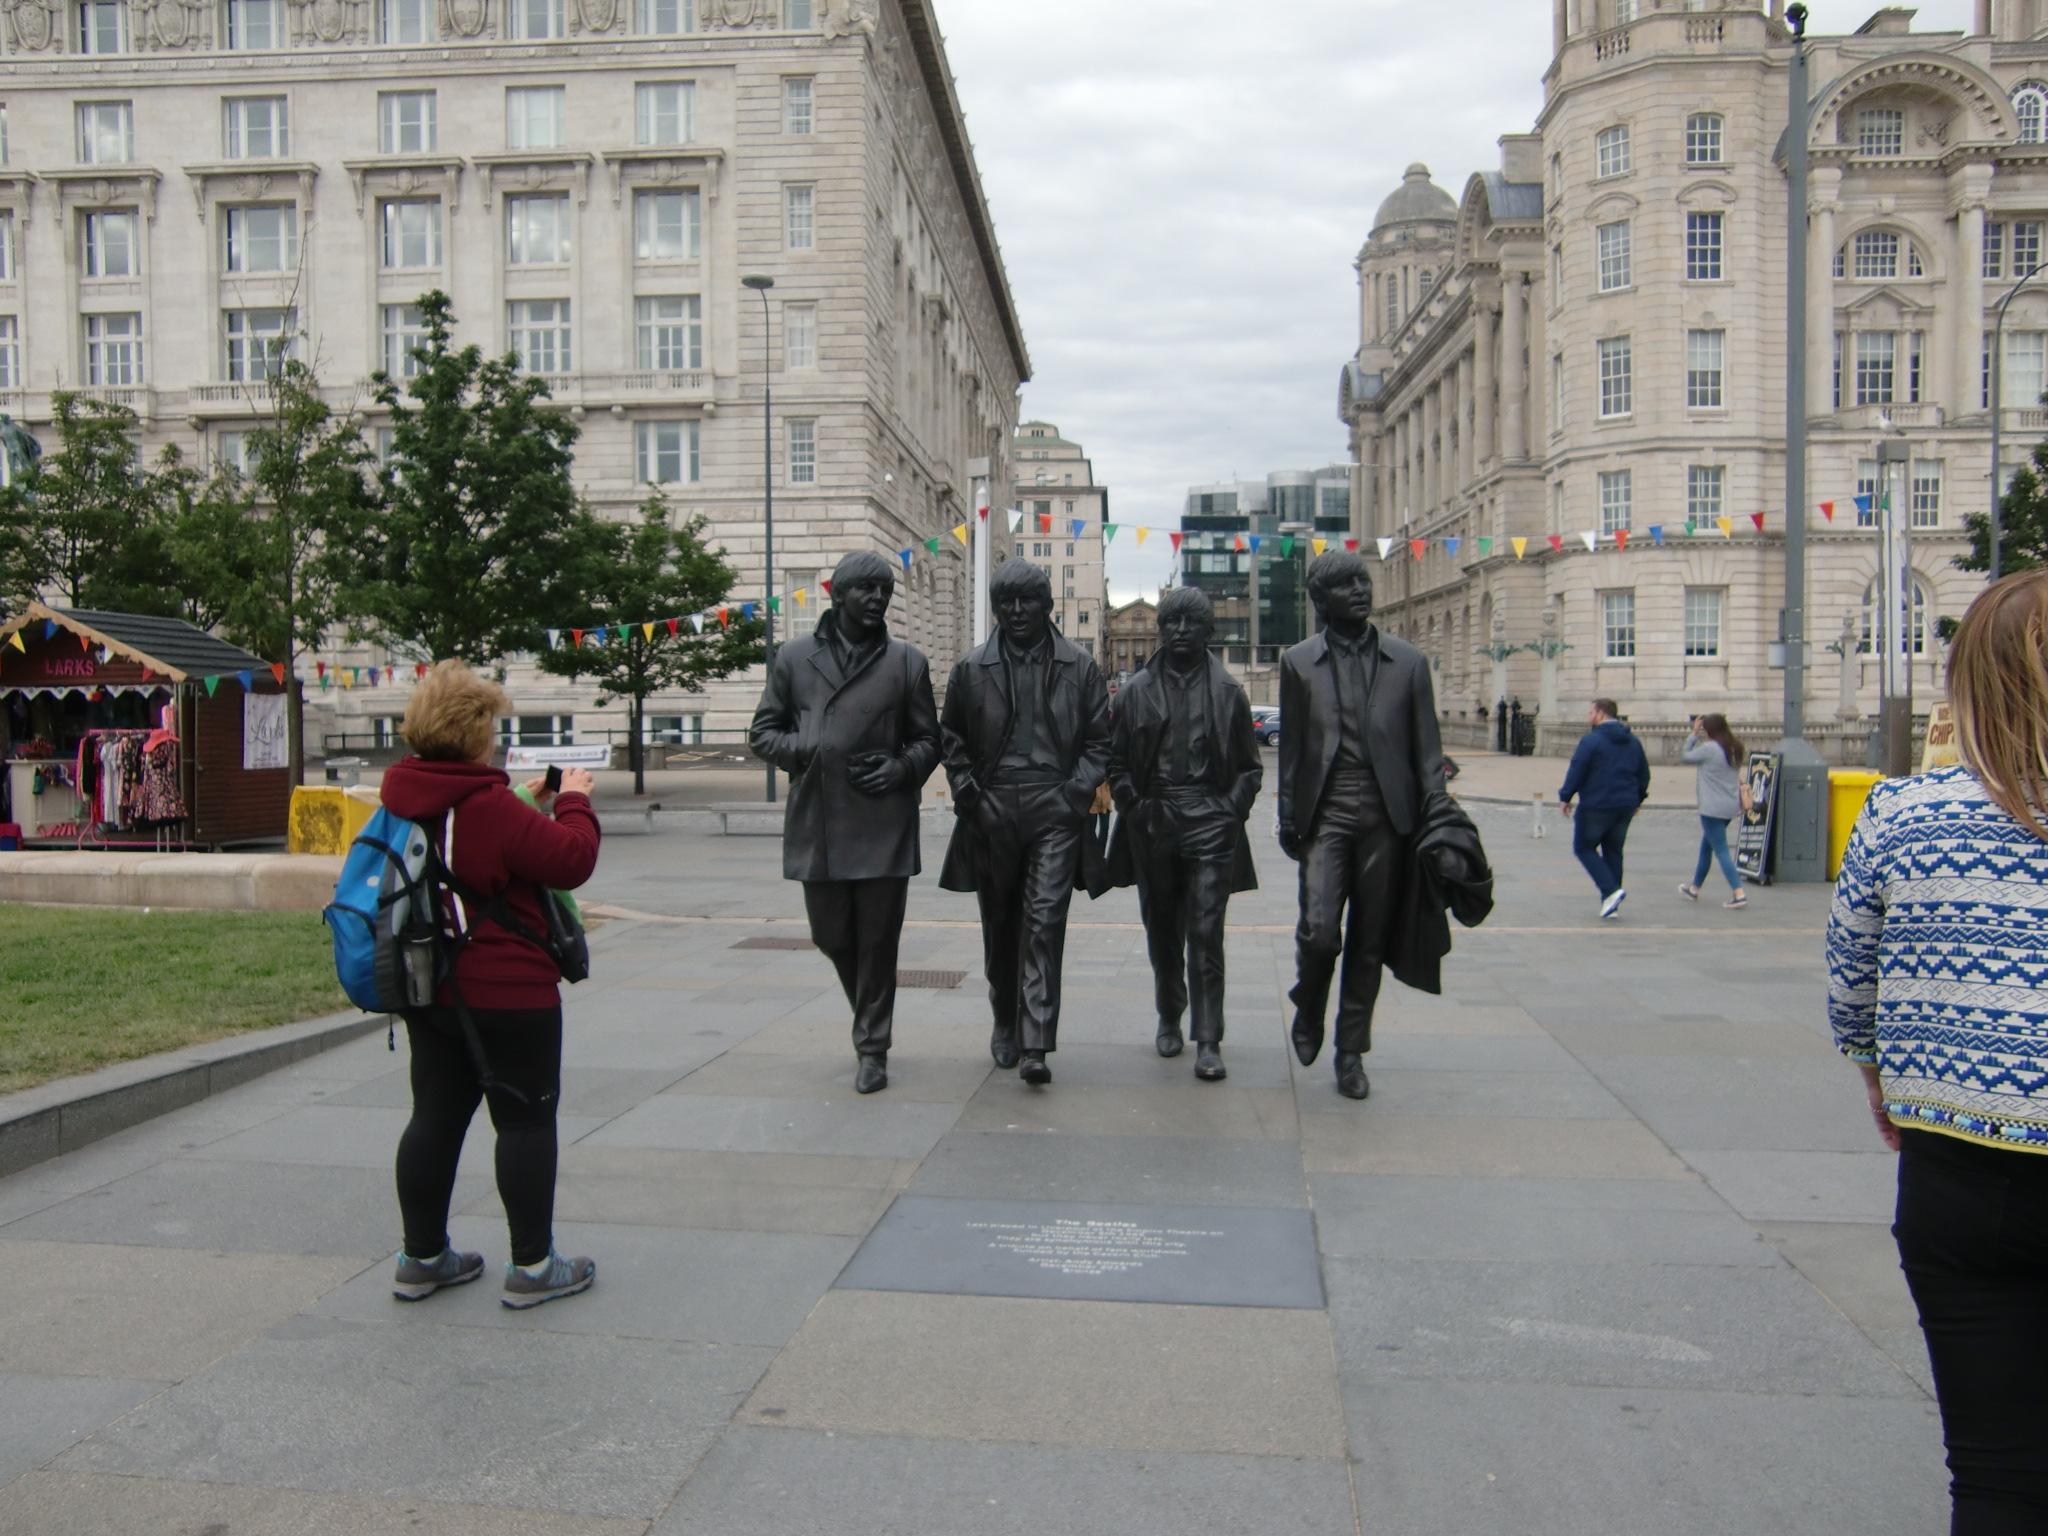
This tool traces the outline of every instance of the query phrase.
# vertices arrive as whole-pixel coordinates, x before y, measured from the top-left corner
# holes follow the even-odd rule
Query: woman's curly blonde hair
[[[510,701],[498,684],[476,674],[461,660],[445,660],[437,663],[415,688],[399,729],[413,753],[426,760],[475,761],[485,758],[494,745],[496,720],[510,711]]]

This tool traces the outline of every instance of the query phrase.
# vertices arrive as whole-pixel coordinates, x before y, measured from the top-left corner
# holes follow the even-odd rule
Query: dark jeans
[[[1370,1028],[1395,915],[1403,841],[1388,822],[1376,779],[1369,773],[1336,772],[1329,779],[1304,849],[1299,876],[1299,919],[1296,936],[1297,982],[1289,997],[1312,1037],[1320,1045],[1332,978],[1341,955],[1342,970],[1335,1044],[1339,1054],[1362,1054],[1370,1050]]]
[[[1159,1021],[1178,1023],[1193,1002],[1191,1036],[1197,1043],[1219,1044],[1223,1040],[1225,979],[1224,926],[1241,823],[1226,799],[1207,788],[1167,788],[1160,797],[1140,802],[1134,809],[1137,857],[1135,862],[1141,917],[1146,929]]]
[[[1056,1048],[1066,922],[1078,872],[1087,813],[1070,808],[1064,782],[1022,785],[994,785],[985,790],[986,808],[977,818],[976,884],[995,1033],[1016,1038],[1021,1050],[1050,1052]]]
[[[890,1048],[897,986],[897,962],[907,897],[907,877],[861,881],[804,881],[805,902],[813,940],[834,964],[853,1013],[853,1046],[859,1055],[885,1055]]]
[[[2048,1347],[2044,1343],[2044,1314],[2048,1314],[2048,1155],[1967,1143],[1935,1132],[1903,1130],[1894,1234],[1929,1350],[1952,1477],[1952,1536],[2037,1536],[2048,1528]]]
[[[471,1010],[494,1077],[528,1097],[524,1105],[503,1092],[490,1096],[490,1113],[496,1132],[496,1177],[510,1232],[512,1261],[537,1264],[550,1254],[558,1148],[556,1120],[560,1089],[562,1014],[557,1006],[533,1010]],[[396,1172],[406,1254],[433,1257],[448,1246],[447,1219],[465,1134],[484,1091],[453,1009],[437,1007],[405,1013],[411,1053],[412,1117],[398,1145]]]
[[[1695,871],[1691,884],[1696,890],[1705,882],[1711,862],[1717,862],[1731,889],[1738,891],[1742,889],[1742,879],[1733,861],[1726,838],[1730,820],[1702,815],[1700,819],[1703,832]]]
[[[1623,885],[1623,849],[1635,809],[1594,809],[1581,804],[1574,817],[1573,851],[1594,881],[1603,900]]]

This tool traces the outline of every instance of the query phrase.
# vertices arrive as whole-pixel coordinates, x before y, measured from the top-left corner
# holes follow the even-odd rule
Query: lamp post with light
[[[764,397],[764,558],[765,660],[767,668],[772,671],[775,652],[775,633],[772,417],[772,329],[767,292],[775,286],[775,279],[766,275],[747,275],[742,278],[743,286],[756,292],[761,298],[763,317]],[[766,800],[772,805],[776,800],[776,769],[771,761],[766,768]]]

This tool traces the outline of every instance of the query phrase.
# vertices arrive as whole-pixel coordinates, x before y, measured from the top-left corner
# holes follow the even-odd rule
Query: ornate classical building
[[[1382,206],[1359,258],[1359,334],[1340,384],[1340,412],[1351,434],[1360,536],[1398,541],[1379,578],[1383,615],[1432,656],[1441,703],[1457,717],[1508,694],[1541,705],[1550,743],[1576,736],[1585,699],[1611,695],[1638,721],[1681,728],[1688,713],[1721,710],[1755,731],[1781,719],[1783,677],[1768,664],[1784,593],[1787,32],[1781,0],[1555,0],[1554,47],[1536,131],[1502,138],[1500,169],[1473,175],[1453,199],[1418,165]],[[1857,738],[1878,697],[1873,631],[1881,438],[1905,441],[1893,488],[1910,525],[1915,698],[1924,704],[1940,687],[1936,617],[1961,613],[1981,579],[1954,569],[1966,514],[1989,508],[1990,340],[1998,304],[2042,257],[2048,217],[2048,4],[1981,0],[1971,33],[1914,33],[1910,9],[1881,9],[1852,36],[1809,38],[1811,93],[1807,390],[1809,421],[1808,729]],[[2027,290],[2011,307],[2004,341],[2006,473],[2042,434],[2048,369],[2048,294]]]
[[[339,401],[357,401],[372,370],[404,371],[422,291],[451,293],[463,341],[517,354],[582,426],[575,475],[596,508],[623,518],[657,485],[681,513],[706,515],[737,568],[742,597],[762,594],[763,372],[773,373],[777,590],[811,589],[808,605],[784,604],[783,634],[815,622],[818,577],[851,547],[917,551],[898,593],[897,627],[944,663],[966,646],[972,610],[965,553],[950,536],[928,557],[922,543],[973,516],[972,460],[991,460],[993,506],[1009,503],[1011,443],[1028,357],[930,0],[80,0],[10,0],[3,9],[8,78],[0,143],[0,410],[44,427],[54,389],[81,388],[135,407],[149,453],[170,442],[204,462],[240,454],[269,339],[289,335]],[[512,666],[522,736],[588,739],[624,717],[599,717],[586,690]],[[683,738],[743,728],[757,683],[739,682],[652,704],[661,731]],[[405,702],[397,692],[359,690],[335,699],[349,729],[380,731]],[[741,278],[772,277],[766,308]]]
[[[1017,553],[1046,571],[1052,585],[1056,623],[1065,637],[1102,658],[1105,619],[1108,610],[1103,526],[1110,520],[1109,489],[1095,482],[1092,463],[1079,444],[1064,439],[1054,424],[1034,420],[1019,426],[1013,453],[1016,506],[1026,515],[1016,539]]]

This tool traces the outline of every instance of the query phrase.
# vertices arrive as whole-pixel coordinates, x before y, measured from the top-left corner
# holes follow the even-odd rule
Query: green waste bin
[[[1829,822],[1828,877],[1831,881],[1839,876],[1850,835],[1872,788],[1883,779],[1883,775],[1874,771],[1836,769],[1829,773]]]

